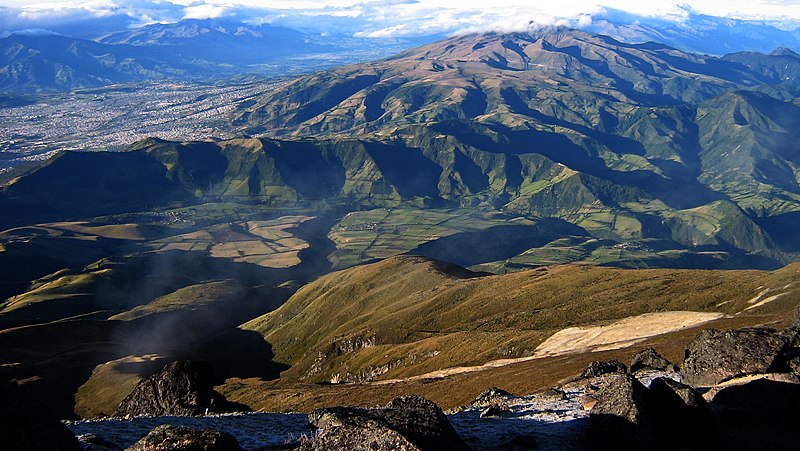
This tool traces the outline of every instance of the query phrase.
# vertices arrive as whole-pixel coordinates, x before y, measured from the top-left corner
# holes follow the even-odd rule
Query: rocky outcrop
[[[247,406],[227,401],[224,396],[214,390],[214,374],[210,363],[205,361],[176,361],[169,364],[160,372],[139,382],[133,391],[125,398],[117,409],[116,416],[163,415],[182,415],[189,416],[250,410]]]
[[[681,369],[685,381],[693,386],[711,386],[735,377],[751,374],[767,373],[779,361],[787,341],[773,329],[748,328],[738,330],[720,331],[712,329],[705,330],[689,344]]]
[[[444,449],[453,450],[470,449],[457,434],[443,412],[437,405],[422,397],[413,395],[396,398],[385,407],[379,408],[359,408],[341,407],[315,410],[309,416],[309,422],[321,432],[312,439],[303,441],[299,449],[312,450],[355,449],[387,450],[402,449],[426,451]]]
[[[222,431],[184,427],[177,427],[166,424],[155,428],[147,435],[126,450],[129,451],[161,451],[165,450],[178,451],[243,451],[236,439],[229,434]]]
[[[677,367],[666,359],[662,357],[659,353],[652,348],[648,348],[636,354],[632,359],[630,367],[630,372],[633,373],[639,370],[646,369],[651,369],[665,371],[678,371]]]
[[[613,374],[604,376],[605,384],[594,396],[598,401],[591,410],[590,417],[589,439],[593,446],[602,449],[618,448],[623,449],[642,449],[651,448],[706,449],[712,445],[715,429],[712,411],[702,396],[688,386],[667,378],[655,378],[648,389],[632,375]]]
[[[485,406],[485,405],[501,403],[503,400],[513,396],[512,394],[504,390],[494,387],[490,387],[481,393],[472,401],[471,405],[480,406]]]
[[[774,450],[797,449],[800,442],[800,430],[797,426],[797,410],[800,403],[800,384],[775,381],[762,378],[740,385],[734,385],[725,388],[715,395],[712,403],[725,441],[723,448],[735,450]]]
[[[677,376],[672,365],[651,348],[634,356],[630,370],[635,373],[645,369],[661,371],[664,376],[652,379],[647,388],[632,375],[607,373],[588,381],[589,386],[600,386],[590,397],[597,401],[591,407],[587,447],[604,449],[794,449],[800,441],[800,432],[795,425],[796,409],[800,402],[800,380],[792,373],[798,365],[800,333],[796,327],[780,330],[757,328],[722,331],[706,329],[689,344],[681,373],[684,384],[670,377]],[[700,395],[692,386],[704,387],[705,395]],[[595,362],[594,368],[616,367]],[[644,382],[650,379],[641,375]]]
[[[610,361],[593,361],[582,373],[580,378],[591,378],[600,376],[606,374],[619,373],[623,374],[627,373],[627,368],[623,363],[616,360],[612,360]]]
[[[82,447],[70,430],[56,418],[39,402],[30,395],[24,388],[13,382],[0,378],[0,447],[5,451],[53,450],[68,451],[82,451]]]
[[[609,383],[602,388],[594,395],[597,401],[591,411],[590,420],[590,433],[593,442],[602,449],[610,447],[635,448],[650,441],[654,434],[654,427],[653,408],[648,389],[632,376],[623,374],[609,376]]]
[[[716,426],[712,411],[708,403],[699,393],[689,386],[668,378],[657,378],[652,381],[649,388],[651,401],[654,407],[653,414],[659,441],[680,449],[713,449],[716,432]]]

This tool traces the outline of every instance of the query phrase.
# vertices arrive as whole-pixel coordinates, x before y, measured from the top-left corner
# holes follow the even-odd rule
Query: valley
[[[446,409],[463,407],[490,386],[524,396],[567,382],[594,360],[626,360],[650,346],[675,363],[683,360],[684,350],[705,328],[791,327],[800,297],[800,245],[795,224],[800,215],[800,54],[743,52],[721,57],[689,53],[656,43],[631,44],[577,30],[548,28],[525,33],[459,35],[372,62],[350,64],[294,77],[250,78],[217,82],[138,82],[14,97],[0,111],[2,169],[0,199],[0,375],[22,385],[62,419],[111,417],[136,386],[175,360],[208,360],[217,375],[210,383],[229,400],[261,411],[302,412],[340,405],[373,406],[410,393],[421,394]],[[104,38],[129,46],[152,36],[127,33]]]

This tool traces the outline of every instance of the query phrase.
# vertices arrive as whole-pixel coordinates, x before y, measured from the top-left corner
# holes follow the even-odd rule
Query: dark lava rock
[[[322,431],[319,435],[301,444],[301,449],[387,449],[418,449],[423,451],[444,449],[453,450],[469,449],[453,428],[446,416],[436,404],[422,397],[413,395],[396,398],[383,408],[357,408],[341,407],[314,410],[309,416],[310,424]]]
[[[7,451],[51,450],[82,451],[82,447],[74,435],[68,428],[49,412],[45,406],[33,398],[24,388],[13,382],[0,378],[0,449]]]
[[[646,449],[656,442],[655,419],[653,415],[654,408],[650,393],[646,387],[634,377],[626,374],[607,375],[608,381],[595,395],[597,402],[592,409],[589,415],[589,423],[587,449]]]
[[[183,451],[243,451],[236,439],[228,433],[215,430],[207,430],[184,427],[177,427],[166,424],[156,427],[147,435],[126,450],[129,451],[162,451],[166,450]]]
[[[600,415],[613,415],[624,419],[635,425],[643,425],[650,420],[651,401],[648,389],[635,378],[628,375],[618,375],[610,383],[597,392],[595,396],[598,400],[597,404],[592,408],[591,414],[595,416]]]
[[[564,400],[569,399],[567,395],[563,390],[556,388],[553,387],[545,390],[540,393],[542,395],[550,397],[558,398],[562,400]]]
[[[512,394],[504,390],[494,387],[490,387],[484,391],[475,398],[471,404],[480,406],[500,402],[513,397]]]
[[[682,449],[714,449],[716,441],[716,426],[712,410],[704,398],[691,387],[667,378],[658,378],[653,380],[649,388],[651,394],[650,398],[653,406],[653,418],[661,443]]]
[[[693,386],[711,386],[737,376],[766,373],[780,359],[781,353],[786,343],[784,338],[773,329],[746,328],[737,330],[721,331],[710,329],[705,330],[689,344],[682,367],[682,374],[686,382]]]
[[[420,449],[396,431],[383,428],[367,428],[335,427],[311,438],[302,438],[298,446],[293,449],[297,451],[330,451],[351,450],[390,451],[419,451]]]
[[[677,369],[674,364],[673,364],[664,358],[656,351],[652,348],[648,348],[636,354],[633,358],[630,367],[630,372],[633,373],[641,369],[650,369],[666,371],[676,371]]]
[[[796,376],[800,377],[800,356],[796,356],[792,358],[787,362],[787,365],[790,371]]]
[[[480,418],[497,418],[505,414],[510,412],[511,410],[495,406],[490,406],[480,411]]]
[[[583,378],[591,378],[613,373],[619,373],[623,374],[627,373],[627,367],[622,363],[617,360],[612,360],[610,361],[594,361],[583,371],[580,377]]]
[[[139,382],[133,391],[120,403],[115,416],[168,415],[194,416],[209,413],[221,413],[243,411],[250,411],[249,407],[227,401],[224,396],[214,390],[214,374],[210,363],[205,361],[176,361],[169,364],[160,372]]]
[[[797,410],[800,403],[800,384],[773,381],[762,379],[740,385],[726,387],[716,394],[711,404],[716,414],[717,420],[726,440],[724,448],[736,450],[776,450],[797,449],[800,442],[800,430],[797,426]]]
[[[691,387],[671,379],[667,378],[657,378],[652,381],[649,389],[653,394],[654,402],[658,403],[660,408],[664,407],[672,402],[677,409],[683,409],[684,407],[705,409],[708,408],[708,404],[704,398]]]

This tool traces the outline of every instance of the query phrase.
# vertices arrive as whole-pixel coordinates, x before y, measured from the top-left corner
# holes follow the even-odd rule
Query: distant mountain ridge
[[[458,207],[559,221],[574,227],[565,235],[637,244],[654,252],[723,252],[738,256],[736,266],[774,267],[794,259],[800,242],[786,227],[800,217],[800,157],[795,144],[800,139],[799,58],[785,52],[775,55],[743,53],[721,58],[690,54],[659,44],[624,44],[610,38],[567,29],[555,29],[538,34],[474,35],[457,37],[414,49],[385,60],[342,67],[296,79],[239,108],[235,120],[263,138],[207,142],[142,141],[122,154],[65,153],[0,191],[0,209],[29,213],[15,216],[20,223],[109,214],[210,199],[265,203],[272,206],[337,205],[349,208]],[[154,192],[138,188],[143,179]]]
[[[780,47],[788,47],[800,51],[800,27],[793,28],[785,26],[778,28],[773,22],[753,20],[741,20],[707,15],[688,10],[685,17],[678,20],[665,18],[645,17],[606,7],[603,13],[593,17],[593,22],[584,29],[589,32],[606,35],[625,42],[638,43],[650,41],[659,42],[688,52],[705,53],[721,56],[742,51],[756,51],[765,53]]]
[[[175,23],[157,23],[131,29],[122,22],[111,21],[95,28],[99,30],[96,34],[88,33],[83,27],[58,29],[64,35],[58,36],[37,33],[36,39],[22,44],[24,51],[19,52],[19,42],[3,42],[12,37],[0,38],[0,54],[5,55],[5,62],[0,67],[0,89],[7,91],[65,90],[131,81],[166,79],[175,80],[203,80],[246,73],[279,74],[303,72],[304,63],[308,72],[338,64],[376,59],[440,39],[443,35],[390,38],[356,38],[346,26],[340,34],[316,33],[270,24],[253,24],[223,19],[188,19]],[[626,43],[655,42],[687,51],[720,55],[745,51],[770,52],[780,47],[800,51],[800,30],[784,30],[765,22],[726,19],[689,12],[683,20],[648,18],[606,8],[585,27],[585,31],[605,35]],[[74,39],[73,45],[79,47],[84,55],[79,59],[70,59],[70,50],[60,43],[67,38]],[[43,53],[38,59],[25,53]],[[98,62],[106,69],[98,71]],[[127,44],[136,48],[117,47]],[[324,58],[332,60],[325,65]]]
[[[173,56],[170,65],[163,63],[171,57],[164,52],[127,46],[110,46],[92,41],[55,35],[42,35],[34,36],[14,34],[0,40],[0,90],[12,92],[35,92],[41,90],[67,90],[77,88],[94,87],[156,78],[177,77],[191,78],[191,72],[197,68],[181,62]]]
[[[29,93],[97,87],[120,83],[159,80],[207,82],[219,78],[255,74],[277,77],[310,72],[340,64],[374,59],[400,51],[418,42],[430,42],[431,38],[374,40],[342,37],[324,38],[281,27],[266,25],[257,26],[214,20],[187,20],[172,24],[157,24],[103,34],[94,40],[49,33],[15,34],[0,38],[0,91]]]

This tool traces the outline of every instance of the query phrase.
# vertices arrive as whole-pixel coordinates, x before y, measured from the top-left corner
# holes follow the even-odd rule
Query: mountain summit
[[[574,258],[581,259],[609,242],[635,248],[669,266],[717,266],[719,253],[736,256],[732,266],[775,267],[792,260],[800,242],[786,227],[800,217],[800,157],[794,144],[800,140],[799,57],[747,52],[721,58],[687,53],[657,43],[626,44],[604,36],[555,27],[530,34],[495,34],[458,36],[375,62],[346,66],[302,77],[241,104],[233,119],[260,138],[214,142],[175,143],[147,139],[120,156],[65,155],[0,191],[0,208],[20,212],[20,205],[37,206],[39,220],[114,212],[127,205],[156,206],[173,201],[191,202],[218,198],[291,207],[329,201],[350,208],[415,207],[460,207],[533,219],[561,225],[534,235],[528,227],[498,260],[551,241],[551,233],[577,237],[580,249]],[[79,160],[87,160],[78,166],[88,171],[103,157],[160,187],[158,198],[144,196],[138,182],[106,171],[107,182],[95,173],[64,175]],[[442,256],[436,249],[462,242],[455,238],[418,251]],[[79,193],[103,193],[102,203],[77,198]],[[117,189],[100,190],[83,180]],[[467,258],[462,264],[491,263]],[[70,194],[60,189],[65,185],[74,187]]]
[[[261,101],[243,111],[239,118],[275,133],[313,134],[354,129],[363,132],[398,122],[417,123],[469,117],[483,123],[502,123],[516,125],[531,121],[546,122],[541,116],[606,131],[621,117],[628,116],[632,108],[694,105],[727,91],[785,82],[780,78],[756,74],[742,63],[713,57],[690,54],[656,43],[626,44],[607,37],[564,28],[549,28],[532,33],[469,35],[456,37],[407,51],[387,60],[344,67],[303,78],[263,97]]]

